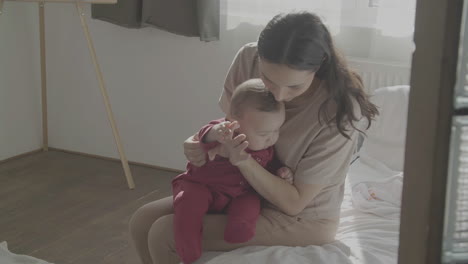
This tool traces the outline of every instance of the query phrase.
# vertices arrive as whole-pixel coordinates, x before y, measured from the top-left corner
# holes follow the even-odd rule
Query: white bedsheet
[[[397,264],[399,230],[399,215],[400,211],[399,204],[394,203],[401,191],[400,179],[403,179],[400,173],[384,181],[379,175],[360,175],[359,179],[366,179],[354,181],[356,176],[347,177],[346,183],[345,196],[341,212],[341,219],[336,242],[324,246],[290,247],[279,246],[273,247],[254,246],[241,248],[230,252],[206,252],[197,263],[218,264],[250,263],[261,264],[278,264],[282,263],[301,264],[330,264],[334,263],[355,264]],[[363,173],[376,173],[375,168],[366,167],[366,163],[356,162],[350,169],[350,174]],[[363,191],[365,187],[374,192],[387,194],[377,199],[362,199]],[[351,189],[352,181],[355,185],[362,183],[359,191]],[[393,192],[388,195],[389,187]],[[376,182],[370,181],[377,178]]]
[[[6,241],[4,241],[0,243],[0,264],[53,264],[39,259],[30,256],[17,254],[10,252]]]
[[[355,198],[359,193],[352,193],[349,181],[347,181],[347,185],[345,199],[342,206],[340,224],[336,239],[350,247],[351,251],[350,261],[354,264],[397,264],[399,233],[399,216],[400,208],[390,203],[376,200],[366,202],[370,203],[374,202],[379,205],[373,213],[369,208],[368,212],[363,212],[355,208],[362,208],[362,205],[356,203],[357,199],[353,199],[353,194]],[[389,215],[382,215],[385,211]]]

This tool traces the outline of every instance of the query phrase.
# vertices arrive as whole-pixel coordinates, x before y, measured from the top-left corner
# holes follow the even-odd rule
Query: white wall
[[[117,123],[129,160],[171,168],[184,169],[185,163],[182,146],[183,141],[211,119],[222,117],[222,113],[218,108],[217,103],[226,73],[233,57],[242,44],[255,40],[262,28],[245,25],[241,25],[230,32],[222,32],[222,41],[209,43],[200,42],[197,38],[182,37],[153,28],[135,29],[127,29],[97,20],[90,19],[90,9],[88,5],[85,12],[101,65]],[[47,56],[49,100],[49,124],[50,146],[65,149],[113,157],[118,157],[111,130],[109,126],[92,63],[74,6],[65,4],[49,4],[47,8]]]
[[[41,148],[42,133],[41,124],[40,77],[38,9],[37,4],[25,3],[14,3],[6,2],[3,8],[4,12],[0,17],[0,160]]]

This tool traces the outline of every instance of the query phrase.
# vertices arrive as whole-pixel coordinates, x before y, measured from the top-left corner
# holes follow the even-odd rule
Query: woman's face
[[[301,95],[308,90],[311,85],[315,75],[315,72],[304,70],[296,70],[291,68],[286,65],[271,63],[261,59],[259,64],[260,76],[266,87],[274,96],[277,101],[284,102],[288,102]]]

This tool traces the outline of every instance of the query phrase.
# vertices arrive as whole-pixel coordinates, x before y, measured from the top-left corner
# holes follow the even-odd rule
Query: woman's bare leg
[[[173,197],[171,196],[152,202],[148,203],[141,207],[135,212],[130,220],[129,225],[129,231],[132,243],[143,264],[153,264],[153,262],[149,251],[148,240],[148,235],[152,225],[159,219],[162,217],[173,213]]]
[[[295,217],[291,217],[271,209],[263,209],[257,222],[255,236],[250,240],[244,243],[227,243],[224,239],[224,231],[228,220],[226,215],[220,214],[205,215],[203,223],[203,234],[202,245],[204,251],[227,251],[245,246],[254,245],[272,246],[275,245],[296,246],[319,245],[332,242],[334,238],[339,221],[325,220],[309,221]],[[176,253],[173,229],[173,214],[169,214],[159,218],[150,228],[148,240],[150,245],[149,249],[153,258],[153,264],[176,264],[181,262]]]

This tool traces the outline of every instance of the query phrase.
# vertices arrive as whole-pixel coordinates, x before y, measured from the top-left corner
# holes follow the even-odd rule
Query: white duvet
[[[341,212],[341,219],[336,242],[322,246],[292,247],[277,246],[273,247],[255,246],[245,247],[227,253],[215,252],[206,252],[197,263],[216,264],[252,263],[259,264],[281,264],[285,263],[298,264],[330,264],[334,263],[355,264],[397,264],[399,230],[399,220],[402,179],[401,173],[391,171],[379,166],[376,167],[358,160],[351,167],[346,182],[345,196]],[[384,175],[390,177],[382,177],[382,173],[391,173]],[[362,175],[364,173],[369,173],[370,175]],[[371,175],[375,173],[380,175]]]

